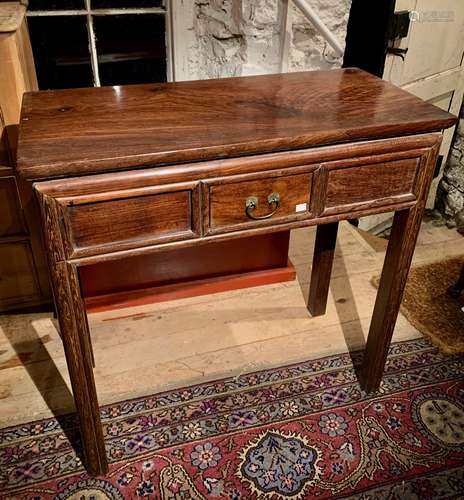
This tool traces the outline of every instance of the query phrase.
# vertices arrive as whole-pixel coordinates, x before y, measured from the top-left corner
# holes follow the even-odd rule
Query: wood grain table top
[[[17,166],[20,174],[29,181],[123,170],[132,168],[233,157],[371,139],[385,138],[440,130],[455,124],[456,117],[378,78],[358,69],[343,69],[329,71],[307,72],[186,82],[31,92],[24,95],[20,129]]]

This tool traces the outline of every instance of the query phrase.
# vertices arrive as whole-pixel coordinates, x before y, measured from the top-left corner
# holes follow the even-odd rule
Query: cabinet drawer
[[[258,227],[263,225],[287,222],[305,218],[311,217],[310,203],[312,183],[312,171],[301,172],[301,169],[293,175],[284,175],[280,172],[274,174],[267,172],[259,177],[253,176],[238,176],[211,181],[206,183],[209,215],[205,232],[211,234],[228,231]],[[247,201],[254,199],[255,206],[249,206],[247,215]],[[278,196],[278,203],[269,198]]]
[[[196,228],[198,221],[196,213],[198,209],[197,196],[198,186],[191,189],[186,188],[165,192],[142,192],[137,194],[130,192],[104,193],[104,199],[88,202],[82,202],[78,199],[62,207],[66,230],[65,238],[68,256],[80,256],[115,251],[164,242],[191,238],[198,234]]]
[[[354,166],[345,166],[341,161],[326,165],[329,170],[324,214],[338,213],[365,208],[373,205],[380,206],[394,202],[414,200],[416,198],[415,191],[416,178],[420,162],[420,158],[407,158],[383,162],[364,164],[358,160]]]

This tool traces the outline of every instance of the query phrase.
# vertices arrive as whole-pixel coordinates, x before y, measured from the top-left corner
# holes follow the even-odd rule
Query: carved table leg
[[[321,225],[317,227],[315,246],[312,269],[309,292],[308,305],[308,309],[312,316],[319,316],[325,314],[329,289],[330,280],[338,229],[338,222]]]
[[[383,268],[367,341],[362,370],[362,378],[361,383],[364,389],[369,392],[378,389],[383,374],[390,343],[396,322],[416,242],[424,210],[421,203],[410,209],[396,212]]]
[[[86,470],[92,475],[100,475],[106,473],[108,468],[98,402],[93,373],[93,359],[87,331],[87,323],[77,270],[73,265],[65,262],[59,262],[54,265],[54,271],[52,272],[54,293],[63,343],[77,411],[79,418]]]

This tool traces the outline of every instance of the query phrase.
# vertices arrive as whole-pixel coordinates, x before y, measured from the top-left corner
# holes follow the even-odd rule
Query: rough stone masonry
[[[454,218],[461,213],[460,224],[464,228],[464,190],[464,107],[461,111],[460,120],[456,132],[454,142],[450,150],[448,161],[444,170],[444,174],[439,186],[438,195],[438,207],[445,215],[449,219],[450,225],[454,225]]]
[[[192,18],[189,22],[193,41],[188,48],[188,71],[192,79],[198,79],[257,74],[281,72],[281,51],[283,39],[282,20],[284,2],[280,0],[195,0],[194,7],[191,11]],[[292,6],[291,13],[291,32],[288,59],[288,71],[327,69],[341,66],[342,58],[336,57],[331,48],[323,38],[304,17],[296,7]],[[315,9],[322,20],[344,46],[351,0],[311,0],[311,6]]]

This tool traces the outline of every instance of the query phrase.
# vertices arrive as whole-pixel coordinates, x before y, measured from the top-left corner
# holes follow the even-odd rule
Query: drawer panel
[[[312,183],[312,172],[306,172],[293,175],[266,175],[266,177],[248,179],[242,175],[240,179],[228,178],[223,180],[215,181],[208,185],[209,203],[209,225],[207,232],[212,233],[257,227],[262,225],[293,221],[311,216],[310,209],[310,203]],[[246,200],[251,197],[255,197],[258,203],[256,208],[248,212],[255,217],[262,217],[270,214],[275,208],[275,212],[270,218],[259,220],[253,220],[246,213]],[[268,203],[268,197],[276,192],[279,196],[279,206]]]
[[[379,206],[384,200],[386,204],[399,198],[405,201],[415,199],[414,188],[420,160],[416,157],[385,162],[344,167],[331,168],[329,163],[328,183],[324,213],[333,213],[345,211],[350,207],[357,209],[369,204],[374,199]]]
[[[113,251],[167,241],[184,239],[195,236],[192,200],[194,191],[186,189],[169,192],[143,194],[106,199],[100,201],[67,205],[63,208],[67,237],[68,255],[72,256],[90,254],[105,251]]]

